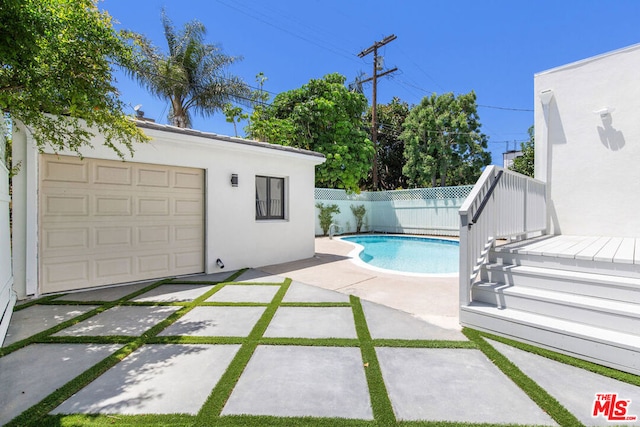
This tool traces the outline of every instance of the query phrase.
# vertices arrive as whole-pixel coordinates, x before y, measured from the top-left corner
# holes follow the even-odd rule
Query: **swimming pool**
[[[358,252],[358,259],[367,265],[376,268],[398,272],[431,275],[454,275],[458,273],[459,265],[459,243],[455,241],[442,239],[422,237],[390,235],[367,235],[365,236],[354,236],[342,237],[341,240],[355,244]]]

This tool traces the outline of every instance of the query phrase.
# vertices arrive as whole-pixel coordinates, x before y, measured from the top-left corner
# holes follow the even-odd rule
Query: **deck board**
[[[595,257],[609,241],[612,238],[608,237],[600,237],[594,241],[580,252],[576,254],[575,259],[588,260],[592,261]]]
[[[623,238],[610,238],[608,242],[596,253],[593,259],[596,261],[608,262],[612,262],[619,247],[623,240]]]
[[[590,236],[557,235],[516,242],[508,243],[499,249],[519,254],[545,256],[569,259],[616,263],[621,264],[635,264],[640,265],[640,238],[626,237]]]
[[[628,237],[623,239],[615,255],[614,254],[613,262],[617,263],[632,264],[634,263],[635,245],[637,239]]]

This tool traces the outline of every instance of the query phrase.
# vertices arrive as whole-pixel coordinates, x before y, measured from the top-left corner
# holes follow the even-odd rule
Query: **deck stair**
[[[471,303],[461,308],[460,317],[462,325],[505,336],[628,372],[640,375],[640,239],[566,236],[544,236],[540,238],[497,246],[489,252],[487,262],[481,266],[479,274],[471,289]]]

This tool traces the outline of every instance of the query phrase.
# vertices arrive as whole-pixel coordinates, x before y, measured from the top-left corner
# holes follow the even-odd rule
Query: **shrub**
[[[364,205],[360,205],[356,206],[352,205],[350,207],[352,212],[356,219],[356,233],[360,233],[364,221],[364,217],[366,213],[366,209]]]
[[[333,219],[333,215],[340,212],[339,206],[335,204],[324,206],[323,203],[316,203],[315,207],[321,210],[318,217],[320,221],[320,225],[323,231],[323,235],[326,236],[332,223]]]

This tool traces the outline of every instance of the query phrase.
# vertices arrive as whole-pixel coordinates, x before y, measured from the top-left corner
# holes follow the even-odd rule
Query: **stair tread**
[[[473,285],[481,289],[485,289],[490,288],[494,291],[498,290],[505,294],[542,299],[549,301],[555,301],[567,305],[573,305],[586,307],[592,309],[597,309],[603,311],[614,312],[628,316],[640,318],[640,310],[638,304],[593,296],[583,295],[565,292],[561,290],[557,291],[516,285],[508,285],[500,283],[482,281]]]
[[[462,310],[479,312],[483,314],[519,322],[549,330],[553,330],[568,335],[580,336],[586,339],[609,343],[622,347],[640,350],[640,336],[570,321],[537,314],[529,312],[506,308],[498,308],[494,305],[478,302],[473,302],[466,306],[461,307]]]
[[[510,264],[494,263],[485,264],[486,269],[500,269],[504,271],[509,271],[534,275],[541,275],[550,276],[570,280],[574,280],[579,279],[583,281],[605,283],[608,285],[630,287],[640,287],[640,278],[636,278],[632,277],[609,274],[593,273],[581,271],[559,269],[555,269],[547,267],[541,267]]]

